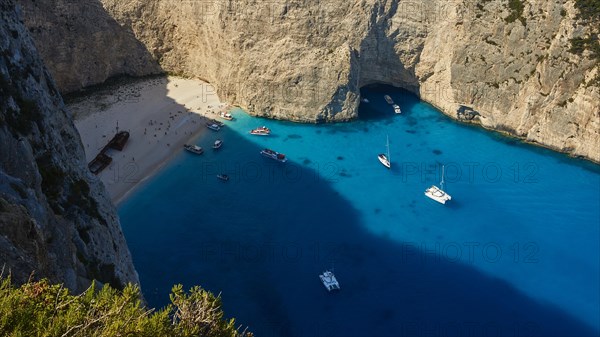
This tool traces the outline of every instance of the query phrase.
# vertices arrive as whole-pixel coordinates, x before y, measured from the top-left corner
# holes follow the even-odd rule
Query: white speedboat
[[[223,142],[222,140],[218,139],[216,139],[212,147],[216,150],[217,149],[218,149],[222,146]]]
[[[275,160],[283,163],[287,161],[287,159],[285,155],[274,151],[269,149],[263,149],[260,153],[264,156]]]
[[[206,125],[206,127],[210,129],[215,131],[219,131],[220,130],[220,126],[219,125],[215,123],[211,123],[207,122]]]
[[[394,104],[394,102],[390,96],[389,95],[385,95],[384,98],[388,104]]]
[[[234,119],[232,115],[230,113],[226,112],[220,112],[219,115],[219,117],[224,118],[222,119],[228,120],[230,121]]]
[[[323,274],[319,275],[319,277],[321,280],[323,284],[328,291],[336,290],[340,290],[340,286],[333,272],[333,271],[326,270]]]
[[[389,151],[389,135],[387,138],[386,149],[387,147],[387,153],[385,154],[379,154],[378,157],[379,161],[386,167],[389,169],[391,168],[391,163]]]
[[[218,120],[212,119],[208,118],[210,119],[207,119],[208,124],[215,124],[221,128],[225,126],[226,125],[222,122]]]
[[[450,195],[443,190],[444,186],[444,166],[442,166],[442,179],[440,183],[440,187],[438,188],[437,186],[433,185],[425,191],[425,195],[430,198],[442,204],[444,204],[448,201],[452,199]]]
[[[195,154],[197,154],[199,155],[203,153],[203,151],[202,147],[195,145],[185,144],[184,147],[184,149]]]
[[[401,110],[399,105],[395,104],[394,103],[393,107],[396,114],[401,114]]]
[[[265,126],[264,126],[257,128],[250,131],[250,134],[254,135],[258,135],[265,136],[270,134],[271,130]]]
[[[362,98],[361,102],[362,101],[364,103],[370,103],[370,101],[366,98]]]

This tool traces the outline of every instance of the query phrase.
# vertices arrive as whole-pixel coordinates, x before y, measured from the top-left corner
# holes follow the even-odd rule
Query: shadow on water
[[[222,132],[199,139],[197,143],[206,148],[217,134],[226,143],[218,152],[209,151],[200,157],[182,153],[120,206],[120,213],[123,226],[148,302],[153,306],[164,306],[168,301],[168,292],[173,284],[181,283],[188,288],[197,284],[222,295],[226,314],[237,318],[239,324],[247,325],[259,336],[425,336],[593,336],[599,332],[551,305],[534,300],[505,281],[490,277],[470,266],[450,261],[410,243],[398,242],[367,232],[358,211],[332,187],[332,175],[324,165],[317,170],[306,168],[308,157],[302,162],[277,163],[258,154],[261,148],[226,127]],[[318,273],[333,266],[342,288],[341,292],[329,294],[318,280]],[[216,173],[227,173],[231,179],[225,183],[215,179]]]

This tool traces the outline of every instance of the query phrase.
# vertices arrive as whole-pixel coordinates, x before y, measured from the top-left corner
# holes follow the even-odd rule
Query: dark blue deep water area
[[[149,305],[159,307],[166,305],[172,285],[182,283],[187,289],[197,284],[222,296],[225,313],[260,336],[595,336],[600,332],[600,171],[597,166],[454,121],[407,92],[387,86],[373,86],[361,91],[369,103],[361,103],[359,120],[350,123],[310,125],[254,118],[234,109],[235,121],[227,122],[223,131],[206,133],[194,141],[206,150],[200,157],[184,151],[131,194],[119,207],[122,225]],[[425,189],[441,181],[441,166],[445,167],[445,189],[453,198],[444,206],[424,196]],[[328,293],[318,277],[324,270],[333,268],[342,290]],[[288,163],[280,163],[258,154],[265,147],[288,155]],[[386,137],[389,137],[392,167],[389,171],[378,162],[377,155],[386,151]],[[248,131],[264,124],[273,131],[269,137],[251,136]],[[397,115],[383,97],[387,93],[403,108]],[[210,148],[217,136],[225,141],[219,152]],[[218,172],[230,175],[229,182],[216,179]]]

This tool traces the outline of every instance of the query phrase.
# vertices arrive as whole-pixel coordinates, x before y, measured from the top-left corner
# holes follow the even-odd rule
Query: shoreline
[[[123,190],[119,195],[111,196],[111,201],[118,207],[120,203],[127,199],[133,192],[142,185],[148,180],[155,176],[161,169],[175,158],[179,152],[175,146],[169,156],[163,158],[161,162],[152,167],[150,167],[145,171],[140,174],[141,178],[127,189]],[[196,134],[193,135],[184,141],[179,148],[183,150],[182,146],[190,141],[190,140],[204,135],[204,130],[198,130]]]
[[[169,76],[163,76],[125,84],[121,86],[90,93],[66,105],[74,117],[75,125],[79,132],[88,163],[93,159],[117,131],[127,130],[131,135],[122,151],[110,149],[105,153],[112,158],[112,163],[96,176],[104,183],[114,205],[119,205],[139,186],[154,175],[177,155],[183,149],[183,145],[208,133],[204,123],[209,118],[215,117],[214,113],[225,106],[220,100],[213,86],[201,80]]]

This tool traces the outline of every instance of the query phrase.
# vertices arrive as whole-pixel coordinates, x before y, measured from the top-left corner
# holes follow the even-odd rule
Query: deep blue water
[[[147,299],[152,306],[165,306],[171,286],[180,282],[187,288],[198,284],[222,296],[226,313],[260,336],[533,336],[598,335],[600,328],[600,171],[597,166],[452,121],[411,94],[387,86],[362,89],[370,104],[362,104],[360,121],[329,125],[305,125],[253,118],[234,110],[236,121],[227,122],[227,128],[196,140],[208,150],[202,157],[183,152],[119,206],[121,221]],[[423,196],[424,189],[440,180],[440,164],[446,164],[446,190],[454,199],[444,206]],[[342,289],[339,293],[327,293],[317,275],[333,265]],[[290,160],[286,165],[261,157],[258,152],[265,146],[287,154]],[[385,150],[386,134],[390,139],[392,170],[384,169],[375,156]],[[274,131],[270,137],[250,136],[248,130],[264,124]],[[396,115],[382,97],[387,92],[401,105],[404,114]],[[216,137],[224,139],[223,149],[214,153],[209,146]],[[223,171],[232,178],[225,184],[214,176]]]

